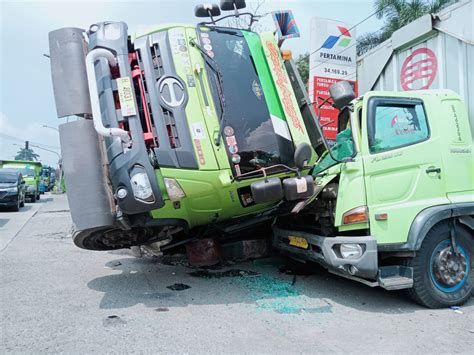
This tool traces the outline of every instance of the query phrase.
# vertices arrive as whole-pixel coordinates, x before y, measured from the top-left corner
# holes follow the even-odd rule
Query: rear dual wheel
[[[474,278],[473,269],[474,241],[472,233],[459,225],[456,229],[455,242],[457,247],[455,251],[451,242],[451,233],[452,223],[444,222],[435,226],[426,236],[416,256],[408,261],[408,265],[412,267],[414,272],[414,284],[412,289],[407,290],[409,295],[418,303],[429,308],[439,308],[463,304],[470,298],[473,292]]]

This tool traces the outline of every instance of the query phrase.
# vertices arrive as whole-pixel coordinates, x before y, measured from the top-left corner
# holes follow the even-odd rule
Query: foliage
[[[17,153],[15,157],[15,161],[16,160],[37,161],[40,156],[33,151],[33,149],[29,148],[21,148]]]
[[[302,79],[306,86],[308,85],[309,75],[309,53],[304,53],[306,54],[301,54],[296,58],[295,62],[299,73]]]
[[[257,20],[250,24],[250,16],[244,15],[245,16],[233,17],[226,20],[226,26],[228,27],[242,29],[250,30],[256,32],[262,32],[266,30]],[[249,12],[257,16],[263,16],[265,15],[262,11],[265,4],[265,0],[256,0],[258,1],[248,3],[247,8],[242,12]]]
[[[358,56],[362,54],[386,40],[397,30],[406,25],[414,21],[425,14],[438,12],[449,5],[459,0],[374,0],[374,10],[378,19],[384,19],[384,24],[381,30],[376,32],[364,34],[358,38],[357,52]]]

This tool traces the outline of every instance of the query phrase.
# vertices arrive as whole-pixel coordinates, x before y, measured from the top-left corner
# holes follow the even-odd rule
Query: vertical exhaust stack
[[[81,119],[59,125],[59,130],[65,180],[71,214],[75,227],[75,234],[95,230],[106,230],[111,228],[115,221],[113,198],[104,167],[105,161],[102,151],[102,142],[95,131],[93,121],[89,119]],[[92,114],[86,67],[87,44],[84,38],[85,30],[77,28],[62,28],[49,33],[49,42],[53,88],[58,118],[70,116],[79,116],[85,118],[91,118]]]
[[[57,113],[59,118],[74,115],[85,117],[92,114],[86,71],[85,57],[87,53],[87,45],[84,39],[85,30],[77,28],[62,28],[49,33],[49,43],[51,68],[53,87]]]

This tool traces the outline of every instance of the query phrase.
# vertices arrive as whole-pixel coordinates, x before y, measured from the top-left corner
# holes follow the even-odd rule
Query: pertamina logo
[[[352,37],[348,29],[342,26],[336,26],[340,32],[337,36],[333,35],[328,36],[328,37],[325,41],[321,47],[327,49],[331,49],[337,44],[338,47],[346,47],[351,43]]]
[[[321,46],[321,48],[332,50],[330,49],[342,48],[337,54],[320,51],[320,58],[327,59],[336,60],[349,63],[353,61],[351,56],[346,54],[340,54],[345,51],[352,41],[352,37],[349,31],[346,27],[342,26],[336,26],[339,32],[339,35],[331,35],[327,37],[327,38]]]

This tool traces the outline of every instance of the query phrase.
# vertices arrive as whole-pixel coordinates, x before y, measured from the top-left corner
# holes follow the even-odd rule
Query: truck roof
[[[15,164],[20,165],[25,164],[38,166],[42,167],[42,163],[37,161],[16,160],[0,160],[0,165],[9,164]]]

